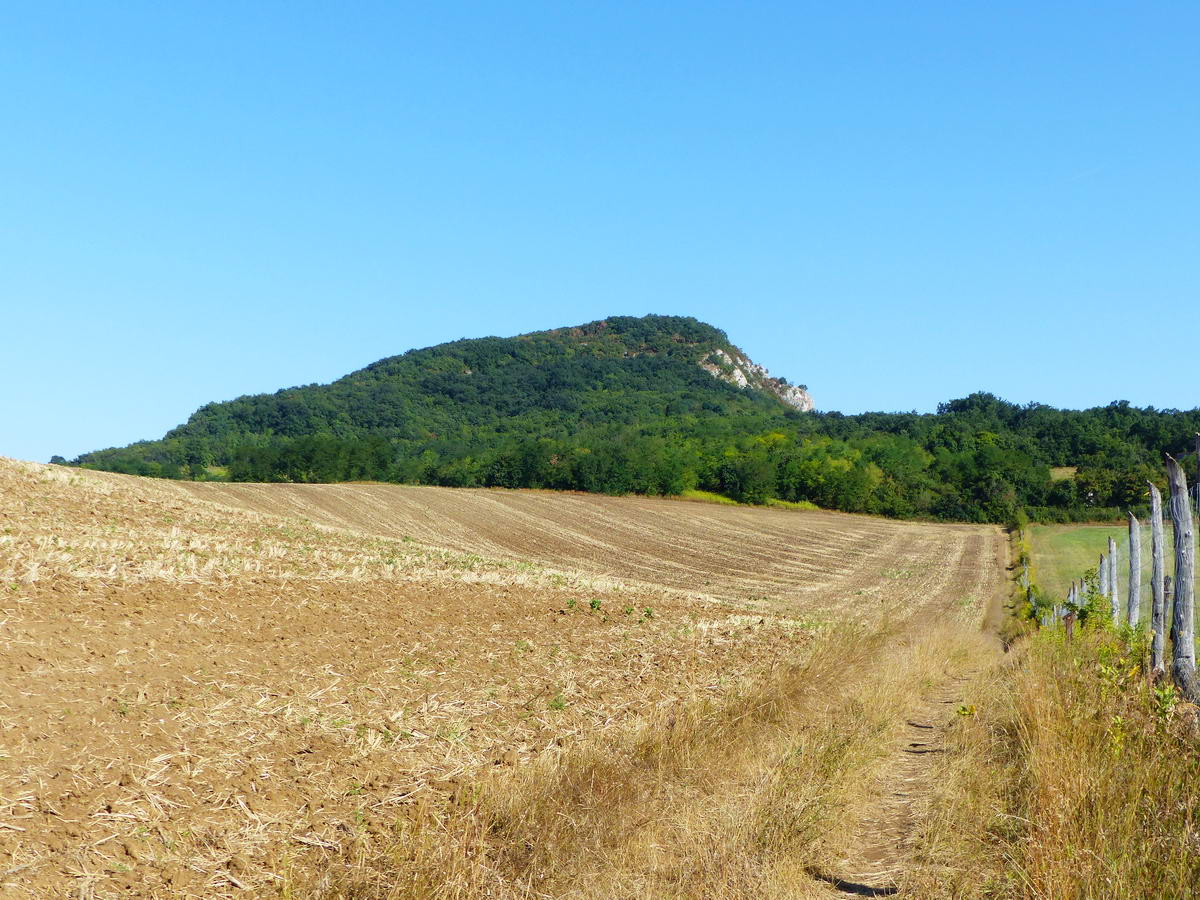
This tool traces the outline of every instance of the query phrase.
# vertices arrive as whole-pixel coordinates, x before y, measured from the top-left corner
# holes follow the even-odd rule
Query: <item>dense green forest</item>
[[[1162,453],[1185,456],[1200,425],[1200,411],[1140,409],[1123,402],[1081,411],[1009,403],[985,392],[945,403],[934,413],[802,413],[779,400],[779,381],[757,378],[744,387],[727,377],[730,359],[744,359],[723,332],[689,317],[616,317],[587,325],[511,338],[466,339],[384,359],[328,385],[312,385],[206,405],[162,439],[83,455],[74,465],[157,477],[307,482],[374,480],[454,486],[534,487],[613,493],[677,494],[696,487],[755,504],[775,498],[855,512],[970,521],[1009,522],[1026,516],[1044,521],[1110,518],[1144,503],[1146,479],[1162,480]]]

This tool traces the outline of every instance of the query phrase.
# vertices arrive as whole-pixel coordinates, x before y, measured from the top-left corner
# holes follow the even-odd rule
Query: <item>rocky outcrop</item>
[[[732,353],[717,348],[700,362],[700,366],[715,377],[738,387],[751,387],[772,393],[789,406],[801,411],[811,411],[814,407],[813,401],[805,386],[791,385],[784,379],[772,377],[764,367],[755,363],[735,348]]]

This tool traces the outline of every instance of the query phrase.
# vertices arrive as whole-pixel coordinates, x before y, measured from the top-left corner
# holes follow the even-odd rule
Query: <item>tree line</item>
[[[898,517],[1005,523],[1024,518],[1042,521],[1112,519],[1144,504],[1146,480],[1162,480],[1154,458],[1166,450],[1179,452],[1200,422],[1196,414],[1133,408],[1123,403],[1085,411],[1065,411],[1037,405],[1017,406],[983,393],[942,405],[936,414],[767,414],[750,411],[725,417],[666,419],[642,425],[592,425],[567,435],[527,417],[443,435],[412,437],[382,433],[248,436],[222,451],[193,436],[149,444],[152,453],[122,455],[85,464],[138,474],[177,478],[226,478],[237,481],[331,482],[361,480],[467,487],[543,488],[594,492],[675,495],[691,489],[713,491],[743,502],[808,501],[826,508]],[[1075,470],[1055,479],[1052,470],[1061,466]]]
[[[1121,518],[1123,509],[1144,504],[1144,481],[1160,479],[1162,453],[1183,454],[1200,425],[1200,411],[1155,410],[1119,402],[1088,410],[1063,410],[1036,403],[1018,405],[984,392],[943,403],[935,413],[809,413],[789,408],[764,384],[741,385],[713,363],[741,355],[722,330],[685,316],[615,317],[581,326],[508,338],[465,339],[384,359],[327,385],[309,385],[207,405],[161,439],[85,454],[73,464],[156,477],[311,482],[370,480],[456,486],[501,486],[670,495],[694,489],[717,492],[743,502],[806,501],[845,511],[978,522],[1051,521]]]

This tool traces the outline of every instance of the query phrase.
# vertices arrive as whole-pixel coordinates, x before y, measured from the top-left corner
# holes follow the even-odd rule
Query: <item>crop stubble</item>
[[[825,622],[851,616],[874,622],[951,609],[993,593],[1002,546],[995,529],[893,522],[864,517],[571,494],[362,485],[236,485],[157,482],[0,459],[0,666],[8,689],[0,713],[0,888],[14,896],[220,896],[264,891],[359,836],[384,837],[411,804],[455,795],[482,766],[515,765],[698,694],[717,697],[797,657]]]

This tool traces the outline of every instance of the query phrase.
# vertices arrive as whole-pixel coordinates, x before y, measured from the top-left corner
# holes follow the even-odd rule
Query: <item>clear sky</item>
[[[773,373],[809,385],[821,410],[923,410],[981,388],[1015,401],[1082,407],[1125,398],[1138,405],[1200,406],[1200,10],[1196,2],[854,3],[251,3],[7,3],[0,13],[0,455],[41,460],[159,436],[205,402],[334,378],[388,355],[465,336],[508,335],[624,314],[688,314],[715,324]],[[1154,354],[1177,347],[1196,365],[1174,374]]]

